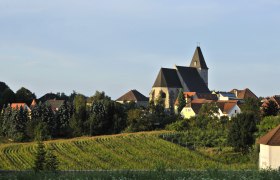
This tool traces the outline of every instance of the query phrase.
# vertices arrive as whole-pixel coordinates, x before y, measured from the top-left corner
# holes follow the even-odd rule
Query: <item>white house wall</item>
[[[229,111],[228,116],[230,118],[231,118],[235,116],[240,113],[241,113],[241,112],[240,108],[236,105]]]
[[[265,145],[261,144],[260,146],[259,161],[259,168],[262,169],[279,169],[280,165],[280,146],[273,146]]]

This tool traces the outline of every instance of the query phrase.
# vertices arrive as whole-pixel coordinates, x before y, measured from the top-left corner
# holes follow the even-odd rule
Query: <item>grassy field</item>
[[[206,169],[213,169],[217,168],[227,170],[233,170],[256,169],[257,165],[251,161],[249,157],[234,153],[229,148],[222,151],[217,151],[214,149],[206,149],[190,150],[159,138],[159,134],[170,133],[165,131],[157,131],[153,132],[148,132],[91,137],[84,137],[65,140],[55,140],[45,142],[46,147],[53,147],[60,163],[59,170],[135,170],[174,169],[178,170],[191,169],[201,170]],[[28,170],[32,168],[36,146],[36,143],[10,143],[10,144],[0,144],[0,170]]]

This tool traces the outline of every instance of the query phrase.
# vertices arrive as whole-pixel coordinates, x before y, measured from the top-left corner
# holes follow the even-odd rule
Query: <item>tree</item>
[[[36,95],[29,90],[23,87],[19,89],[16,93],[16,97],[18,102],[23,102],[27,104],[30,104],[34,98],[35,99],[36,99]]]
[[[14,92],[9,88],[8,88],[4,90],[2,94],[1,103],[3,105],[7,105],[16,101],[16,96]]]
[[[68,103],[64,102],[63,104],[56,113],[55,116],[56,122],[55,135],[59,137],[64,137],[69,136],[70,132],[69,133],[70,129],[69,122],[73,114],[73,107],[71,103]]]
[[[31,130],[29,133],[28,131],[29,136],[38,139],[44,140],[54,137],[56,128],[56,123],[54,114],[50,106],[49,106],[45,104],[39,103],[37,106],[33,107],[31,114],[31,122],[28,122],[27,128],[30,130]],[[32,133],[32,129],[33,129],[33,132],[35,133]]]
[[[258,127],[258,137],[260,137],[264,135],[274,128],[278,126],[280,123],[280,116],[267,116],[265,117],[261,120],[259,125],[257,125]]]
[[[45,161],[45,168],[44,168],[45,170],[54,172],[58,170],[59,163],[55,154],[54,155],[54,150],[53,148],[49,148],[47,151]]]
[[[26,124],[29,118],[28,117],[27,110],[23,109],[23,107],[20,107],[20,109],[12,109],[9,105],[8,107],[3,109],[1,121],[1,132],[3,136],[11,139],[14,141],[22,141],[26,139]]]
[[[126,130],[127,132],[131,132],[146,131],[154,129],[154,121],[153,123],[154,118],[152,117],[153,115],[149,112],[144,110],[138,109],[133,109],[128,111],[127,126]]]
[[[237,116],[232,118],[232,123],[229,129],[227,140],[228,140],[229,145],[233,147],[235,151],[239,151],[245,153],[249,151],[249,150],[255,142],[255,138],[254,134],[257,130],[256,123],[257,120],[254,114],[246,112],[247,113],[242,113],[237,115]]]
[[[87,122],[88,116],[86,109],[86,98],[84,95],[78,94],[76,95],[75,95],[73,103],[74,107],[74,113],[70,120],[69,121],[69,127],[70,127],[72,132],[72,136],[80,136],[84,134],[85,134],[85,130],[86,128],[84,127],[86,120]]]
[[[38,141],[37,144],[36,152],[35,157],[34,166],[33,168],[35,172],[43,171],[45,168],[46,156],[46,152],[44,143],[42,141]]]
[[[9,87],[10,86],[5,85],[7,84],[3,82],[0,82],[0,112],[3,107],[3,105],[8,105],[8,103],[14,102],[15,98],[14,100],[15,96],[13,92]]]
[[[271,100],[270,99],[264,108],[263,106],[263,114],[264,118],[266,116],[276,116],[279,112],[279,108],[275,101]]]
[[[246,98],[244,101],[244,103],[240,105],[241,111],[242,112],[254,113],[258,121],[260,120],[260,107],[261,103],[259,99],[251,98]]]
[[[186,102],[183,90],[181,88],[178,95],[178,114],[180,114],[182,110],[186,105]]]

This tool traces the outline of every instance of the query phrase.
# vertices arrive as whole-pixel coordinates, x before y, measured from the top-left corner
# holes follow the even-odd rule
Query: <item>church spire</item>
[[[190,67],[193,67],[203,69],[208,69],[206,70],[210,69],[208,68],[205,61],[200,47],[198,46],[197,46],[191,62]]]

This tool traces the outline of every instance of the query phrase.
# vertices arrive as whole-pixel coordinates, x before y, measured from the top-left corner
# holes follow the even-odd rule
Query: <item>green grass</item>
[[[53,147],[60,163],[59,170],[144,170],[163,169],[174,170],[196,169],[200,170],[207,169],[220,169],[229,170],[256,169],[257,165],[251,161],[249,157],[244,157],[239,154],[234,153],[229,149],[217,152],[212,149],[210,154],[207,149],[190,150],[159,138],[159,134],[170,133],[165,131],[157,131],[153,132],[148,132],[114,135],[91,137],[84,137],[65,140],[55,140],[45,142],[46,147]],[[0,169],[5,170],[28,170],[32,168],[36,146],[36,143],[12,143],[10,144],[4,144],[0,145]],[[242,157],[242,161],[236,161]],[[222,155],[224,154],[226,158]]]

